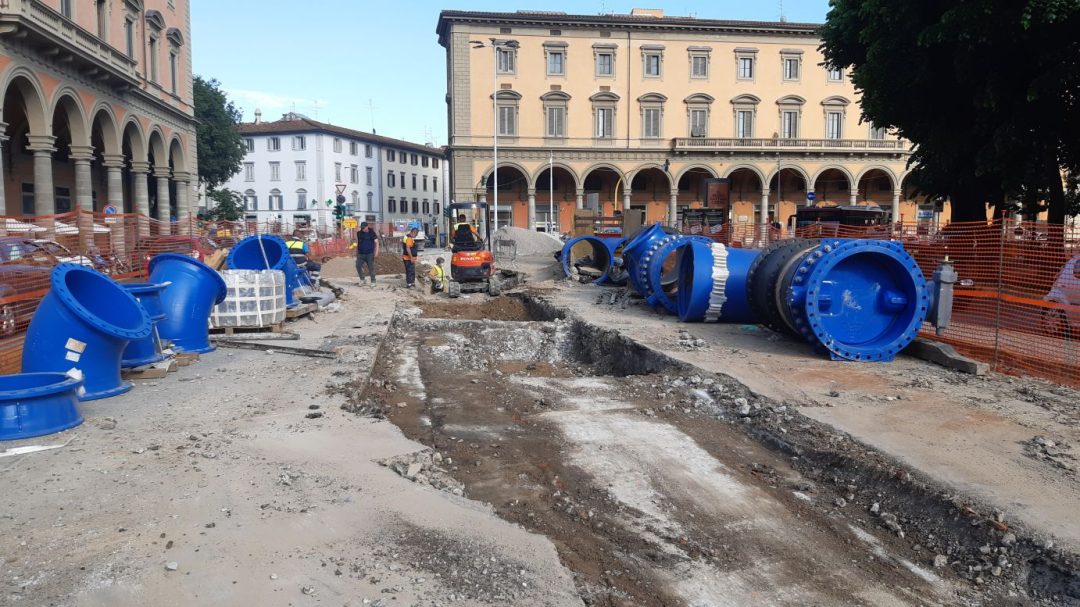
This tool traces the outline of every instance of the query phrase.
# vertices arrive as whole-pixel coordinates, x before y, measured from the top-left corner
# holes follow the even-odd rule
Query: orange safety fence
[[[0,373],[15,373],[20,370],[23,342],[26,330],[41,299],[49,290],[51,268],[62,262],[77,263],[94,268],[121,282],[135,282],[146,279],[147,262],[155,255],[167,252],[184,254],[204,260],[218,250],[228,248],[241,238],[255,234],[276,234],[287,236],[293,232],[276,223],[236,222],[163,222],[136,214],[106,214],[84,211],[47,216],[0,216]],[[311,230],[301,234],[320,257],[349,255],[348,241],[334,231]]]

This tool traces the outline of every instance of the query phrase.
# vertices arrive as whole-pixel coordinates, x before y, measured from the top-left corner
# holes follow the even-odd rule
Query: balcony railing
[[[878,140],[866,139],[814,139],[792,138],[675,138],[673,144],[673,151],[720,151],[735,150],[822,151],[907,151],[911,144],[907,140],[887,139]]]
[[[83,73],[88,76],[115,80],[131,85],[139,83],[135,61],[113,46],[77,25],[40,0],[0,0],[0,26],[0,34],[10,34],[21,28],[29,35],[43,40],[58,52],[64,52],[83,65]]]

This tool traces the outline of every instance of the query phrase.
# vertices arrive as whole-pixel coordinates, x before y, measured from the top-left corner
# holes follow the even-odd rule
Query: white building
[[[243,195],[247,220],[295,225],[319,225],[332,228],[334,203],[339,191],[345,196],[348,213],[362,221],[384,223],[417,221],[427,229],[437,223],[445,203],[444,150],[319,122],[295,113],[287,113],[278,121],[264,122],[256,111],[256,121],[239,126],[248,147],[242,170],[224,186]]]

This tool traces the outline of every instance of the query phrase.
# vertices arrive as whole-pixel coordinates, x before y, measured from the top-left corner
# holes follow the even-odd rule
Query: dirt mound
[[[531,256],[548,255],[562,249],[563,244],[560,240],[553,236],[542,232],[538,232],[510,226],[504,226],[493,234],[493,240],[511,240],[516,242],[518,256]]]
[[[444,318],[460,320],[484,320],[527,321],[533,319],[525,305],[520,299],[505,296],[490,299],[481,303],[455,302],[418,302],[423,317],[434,318]]]

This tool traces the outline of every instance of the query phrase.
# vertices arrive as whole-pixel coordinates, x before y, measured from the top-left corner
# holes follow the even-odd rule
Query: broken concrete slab
[[[987,363],[977,361],[962,355],[955,350],[951,345],[922,338],[917,338],[904,350],[905,354],[955,370],[978,376],[984,376],[990,368]]]

